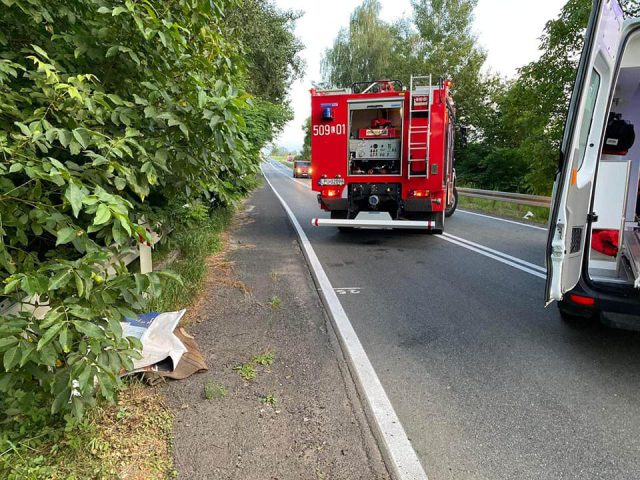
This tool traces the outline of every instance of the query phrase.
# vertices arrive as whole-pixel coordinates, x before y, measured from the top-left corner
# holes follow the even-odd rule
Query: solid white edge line
[[[466,239],[449,234],[445,232],[443,235],[457,241],[465,243],[477,248],[481,249],[492,254],[500,256],[506,259],[520,264],[524,266],[541,272],[546,273],[546,269],[543,267],[505,253],[485,246]]]
[[[452,243],[490,258],[507,265],[542,279],[546,279],[546,275],[536,270],[533,270],[522,265],[490,253],[484,250],[477,248],[444,235],[435,235],[436,238]]]
[[[465,213],[465,214],[483,217],[503,222],[517,225],[527,227],[538,230],[547,231],[547,228],[539,226],[524,223],[512,220],[505,219],[498,217],[488,215],[470,211],[462,209],[457,209],[457,212]]]
[[[364,400],[366,409],[374,426],[373,430],[392,476],[395,480],[429,480],[373,367],[330,282],[308,238],[294,214],[266,176],[263,176],[278,199],[295,229],[305,255],[339,339],[357,385]]]

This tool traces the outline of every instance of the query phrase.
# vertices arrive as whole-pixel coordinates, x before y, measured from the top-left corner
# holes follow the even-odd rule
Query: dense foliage
[[[149,294],[159,293],[163,279],[157,274],[143,275],[129,272],[119,259],[139,242],[148,240],[147,227],[165,227],[213,205],[227,205],[251,188],[261,149],[289,115],[283,104],[283,92],[301,66],[295,57],[300,47],[290,33],[294,16],[271,9],[273,15],[291,19],[276,26],[290,47],[285,58],[269,67],[280,74],[272,87],[250,79],[251,68],[242,57],[243,46],[225,24],[225,11],[232,15],[244,7],[235,0],[178,0],[171,2],[96,0],[1,0],[0,33],[0,278],[6,303],[22,302],[22,311],[6,310],[0,318],[0,420],[20,422],[45,416],[44,411],[81,414],[98,397],[113,399],[121,369],[129,368],[139,346],[136,340],[123,337],[119,321],[144,309]],[[44,304],[50,308],[41,316],[31,308]]]

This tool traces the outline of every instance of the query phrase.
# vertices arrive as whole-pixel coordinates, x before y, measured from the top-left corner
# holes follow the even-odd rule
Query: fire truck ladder
[[[409,126],[408,137],[409,145],[408,152],[409,156],[408,163],[408,178],[429,176],[429,162],[431,127],[431,110],[433,98],[432,76],[416,76],[412,75],[410,79]],[[426,108],[416,108],[414,100],[418,97],[424,97],[428,97]],[[412,167],[414,163],[424,163],[424,170],[421,169],[415,172]],[[419,114],[426,114],[427,121],[425,126],[423,122],[418,122],[417,119],[424,118]],[[428,85],[423,84],[428,80]]]

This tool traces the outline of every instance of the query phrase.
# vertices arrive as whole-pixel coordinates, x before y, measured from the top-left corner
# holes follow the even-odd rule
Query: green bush
[[[159,293],[161,277],[131,273],[116,259],[148,237],[146,226],[166,225],[185,214],[183,206],[200,202],[225,206],[250,188],[257,165],[257,148],[248,142],[244,116],[259,115],[249,97],[242,89],[243,65],[236,46],[222,35],[223,10],[236,5],[234,0],[176,0],[172,2],[97,0],[1,0],[0,35],[0,274],[6,302],[47,303],[50,309],[42,319],[27,311],[0,316],[0,421],[42,421],[46,412],[80,415],[97,398],[113,399],[121,369],[131,367],[139,342],[122,336],[119,320],[144,309],[148,293]],[[114,264],[116,274],[109,275],[108,264]]]

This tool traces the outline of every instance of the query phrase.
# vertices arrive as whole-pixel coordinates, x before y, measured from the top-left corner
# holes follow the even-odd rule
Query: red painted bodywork
[[[448,147],[452,149],[453,139],[447,139],[447,130],[452,122],[453,103],[449,95],[450,82],[444,82],[443,88],[434,91],[434,97],[431,109],[431,135],[429,172],[436,167],[438,172],[427,177],[416,177],[408,178],[410,91],[354,94],[326,92],[311,90],[311,119],[312,133],[311,137],[312,189],[320,193],[321,198],[341,196],[350,183],[401,183],[401,199],[416,198],[409,194],[414,191],[421,192],[414,196],[422,197],[426,194],[432,199],[432,212],[441,212],[447,207],[446,193],[452,191],[452,151],[449,155],[449,165],[445,165]],[[349,136],[348,111],[348,102],[355,99],[360,100],[395,100],[400,99],[404,100],[402,143],[402,175],[348,175]],[[345,186],[319,186],[318,181],[325,176],[330,179],[339,176],[345,179]],[[323,119],[323,105],[332,104],[332,118],[328,120]],[[325,135],[317,134],[320,129],[339,132]],[[414,140],[426,141],[426,132],[421,138],[414,133]],[[426,119],[414,119],[414,125],[421,121],[426,125]],[[449,135],[454,134],[451,128]]]

